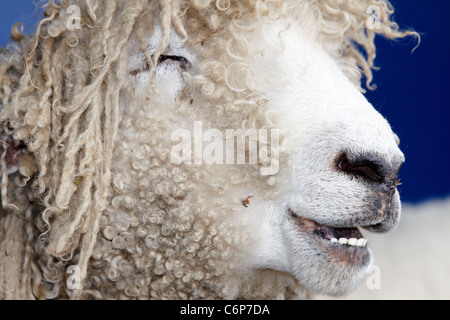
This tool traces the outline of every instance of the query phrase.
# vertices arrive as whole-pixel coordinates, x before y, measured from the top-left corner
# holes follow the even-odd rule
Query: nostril
[[[361,177],[367,180],[374,182],[382,183],[385,180],[380,172],[380,168],[378,164],[373,161],[366,159],[361,159],[354,161],[349,160],[347,156],[344,154],[339,156],[337,160],[337,165],[338,169],[351,175]]]

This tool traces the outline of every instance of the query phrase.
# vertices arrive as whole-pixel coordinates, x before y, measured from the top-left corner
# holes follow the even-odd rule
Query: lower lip
[[[311,234],[313,241],[318,248],[333,260],[350,265],[358,266],[364,264],[370,260],[370,252],[367,246],[355,246],[344,244],[331,242],[330,240],[321,238],[313,234]]]

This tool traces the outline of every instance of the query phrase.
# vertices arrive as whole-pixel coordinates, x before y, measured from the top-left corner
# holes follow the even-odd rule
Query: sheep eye
[[[169,55],[161,55],[159,58],[158,63],[161,63],[165,61],[170,60],[178,62],[182,64],[188,64],[189,62],[187,59],[181,56]]]
[[[169,55],[161,55],[158,60],[158,65],[163,65],[164,63],[172,61],[178,63],[182,71],[183,70],[187,70],[191,65],[189,61],[185,58],[183,56]],[[140,73],[147,72],[150,70],[150,64],[145,60],[142,67],[134,70],[130,71],[130,75],[135,76],[139,75]]]

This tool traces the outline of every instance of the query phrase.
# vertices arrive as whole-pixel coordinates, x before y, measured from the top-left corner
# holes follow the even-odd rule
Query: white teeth
[[[338,238],[333,238],[329,240],[332,244],[336,244],[338,243],[342,245],[347,245],[351,246],[364,247],[367,245],[368,240],[364,238],[362,238],[358,239],[354,238],[349,239],[345,238],[336,239]]]

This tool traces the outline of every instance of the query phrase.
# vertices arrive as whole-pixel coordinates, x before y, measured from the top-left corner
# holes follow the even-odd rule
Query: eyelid
[[[188,64],[190,62],[187,59],[181,56],[173,55],[161,55],[159,58],[158,63],[160,63],[166,60],[171,60],[179,62],[184,64]]]
[[[159,57],[158,61],[158,65],[162,63],[167,60],[171,60],[180,63],[182,70],[186,70],[192,66],[189,60],[182,56],[177,55],[173,55],[163,54]],[[143,72],[146,72],[150,70],[150,65],[145,55],[142,55],[142,66],[136,68],[131,71],[130,70],[130,75],[135,76]]]

